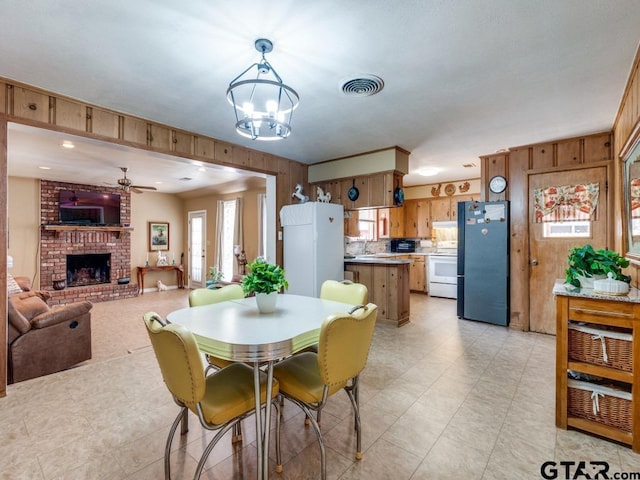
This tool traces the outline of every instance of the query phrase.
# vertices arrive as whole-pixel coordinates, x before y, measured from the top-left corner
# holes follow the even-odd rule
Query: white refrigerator
[[[286,293],[315,297],[319,297],[322,284],[325,280],[331,279],[341,281],[344,277],[344,222],[343,206],[339,204],[316,202],[282,206],[280,213],[280,219],[283,230],[283,249],[284,267],[289,287]]]

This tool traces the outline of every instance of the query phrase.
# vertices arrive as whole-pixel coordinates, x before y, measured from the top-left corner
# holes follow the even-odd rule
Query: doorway
[[[206,211],[200,210],[198,211],[192,211],[188,212],[188,242],[189,264],[189,288],[201,288],[205,286],[206,280],[206,252],[205,248],[206,244]]]
[[[572,247],[589,243],[597,249],[607,247],[608,202],[607,181],[607,166],[532,174],[528,176],[529,208],[529,283],[530,331],[552,334],[556,334],[556,322],[555,303],[551,292],[555,281],[564,278],[567,267],[567,254]],[[597,219],[593,219],[576,235],[572,232],[578,229],[569,228],[566,234],[552,234],[545,223],[534,223],[533,193],[535,189],[552,186],[575,185],[599,182],[599,194]]]

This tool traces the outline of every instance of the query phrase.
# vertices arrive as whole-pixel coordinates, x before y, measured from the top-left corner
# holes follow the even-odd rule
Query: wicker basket
[[[611,330],[604,330],[571,323],[568,328],[568,344],[569,360],[582,362],[609,367],[628,372],[632,372],[632,335],[629,333]]]
[[[631,433],[632,422],[631,393],[626,391],[592,383],[568,379],[568,415],[590,420]]]

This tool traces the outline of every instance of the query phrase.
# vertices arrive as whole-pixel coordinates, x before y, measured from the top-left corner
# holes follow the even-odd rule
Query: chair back
[[[233,285],[227,285],[221,288],[217,289],[200,288],[190,291],[188,298],[190,307],[212,304],[234,299],[241,299],[245,296],[241,285],[231,284]]]
[[[323,383],[330,386],[343,384],[352,378],[356,377],[365,367],[374,331],[378,307],[374,304],[370,303],[351,314],[346,313],[334,314],[326,319],[321,327],[318,351],[318,360],[321,378]]]
[[[173,324],[166,324],[162,318],[155,312],[149,312],[144,315],[144,320],[151,343],[165,383],[168,389],[177,401],[195,411],[195,405],[202,400],[205,393],[205,379],[203,361],[193,334],[181,325]]]
[[[320,298],[339,302],[357,305],[365,305],[368,301],[368,290],[365,285],[358,283],[347,283],[334,280],[325,280],[322,285],[320,294]]]

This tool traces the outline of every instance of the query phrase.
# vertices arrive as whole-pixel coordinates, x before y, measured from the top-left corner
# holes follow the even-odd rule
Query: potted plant
[[[223,272],[219,270],[215,266],[211,266],[210,268],[209,266],[209,280],[205,282],[207,287],[215,288],[214,285],[222,280],[224,276]]]
[[[279,265],[268,263],[263,257],[258,257],[251,263],[246,266],[250,271],[242,280],[242,286],[245,294],[255,293],[258,307],[261,313],[269,313],[274,311],[277,298],[277,293],[283,288],[288,288],[288,283],[285,277],[285,271]]]
[[[629,261],[614,251],[606,249],[600,249],[596,250],[589,244],[579,247],[574,247],[569,251],[568,262],[569,267],[566,271],[566,282],[577,287],[584,287],[589,286],[593,288],[592,280],[600,278],[606,278],[608,273],[612,273],[612,279],[630,283],[631,277],[622,273],[622,268],[629,267]]]

